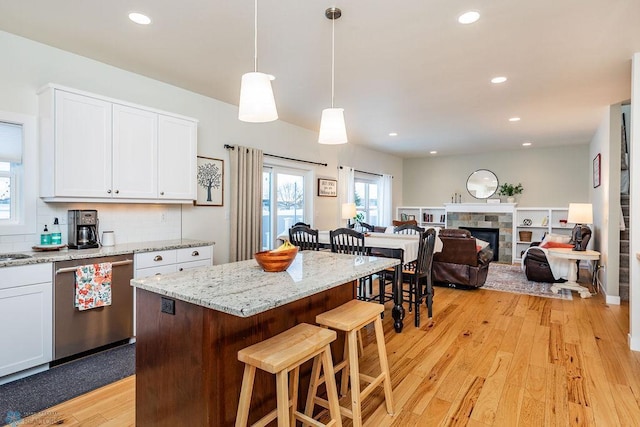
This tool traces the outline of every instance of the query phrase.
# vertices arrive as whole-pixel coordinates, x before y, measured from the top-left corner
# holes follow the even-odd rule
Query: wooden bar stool
[[[247,425],[256,367],[276,375],[277,408],[257,421],[253,426],[263,426],[277,418],[278,427],[296,426],[296,419],[314,426],[342,426],[330,347],[330,343],[336,339],[336,332],[313,325],[302,323],[273,337],[238,351],[238,359],[245,364],[236,422],[236,427]],[[300,365],[313,358],[314,366],[312,375],[319,370],[321,364],[327,380],[326,385],[331,422],[322,425],[311,417],[312,413],[305,415],[297,410],[297,403],[299,372]],[[317,385],[310,384],[310,388],[316,389]],[[289,382],[289,372],[293,373]]]
[[[316,316],[316,323],[337,330],[346,332],[346,338],[344,352],[344,360],[334,366],[334,370],[336,373],[344,369],[341,386],[341,395],[346,395],[348,379],[351,383],[351,408],[340,407],[341,414],[353,419],[353,426],[362,426],[362,411],[361,402],[378,386],[382,383],[384,387],[386,409],[389,414],[393,416],[394,409],[391,383],[382,323],[380,314],[384,311],[384,305],[357,300],[352,300],[334,309]],[[364,327],[372,322],[374,325],[381,372],[377,377],[373,377],[359,373],[357,334]],[[305,412],[310,414],[316,404],[326,408],[330,406],[328,401],[317,396],[317,387],[324,381],[336,382],[328,377],[320,378],[319,372],[313,370]],[[360,380],[370,383],[362,390],[360,388]]]

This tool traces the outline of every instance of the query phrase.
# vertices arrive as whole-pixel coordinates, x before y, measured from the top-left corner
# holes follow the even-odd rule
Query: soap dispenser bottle
[[[58,219],[59,218],[55,217],[51,232],[51,244],[54,245],[61,245],[62,243],[62,237],[59,225]]]
[[[40,237],[40,241],[41,245],[51,245],[51,235],[46,225],[45,224],[43,232]]]

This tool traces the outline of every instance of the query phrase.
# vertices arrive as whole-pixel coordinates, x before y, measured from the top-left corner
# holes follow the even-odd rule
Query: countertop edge
[[[11,252],[31,255],[30,258],[12,260],[8,261],[0,261],[0,268],[29,265],[43,263],[74,260],[79,259],[88,259],[102,257],[141,253],[166,250],[170,250],[215,245],[215,241],[210,241],[190,239],[175,239],[170,240],[138,242],[118,244],[114,246],[96,248],[94,249],[64,249],[57,251],[41,251]]]

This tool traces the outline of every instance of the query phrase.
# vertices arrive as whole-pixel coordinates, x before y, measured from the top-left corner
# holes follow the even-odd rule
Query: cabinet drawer
[[[135,267],[136,269],[152,267],[165,265],[172,264],[176,264],[176,250],[168,250],[164,251],[156,251],[152,252],[140,253],[135,255]]]
[[[203,247],[183,248],[177,250],[177,262],[179,263],[210,259],[212,258],[212,246],[201,246]]]
[[[52,263],[42,263],[40,264],[26,265],[0,268],[0,289],[4,289],[32,284],[43,283],[52,283]]]
[[[165,265],[140,269],[136,269],[135,274],[135,278],[140,278],[163,274],[167,274],[176,272],[176,264],[171,264],[169,265]]]
[[[200,267],[211,266],[212,264],[210,258],[205,260],[193,261],[189,262],[181,263],[177,265],[177,271],[182,271],[194,268]]]

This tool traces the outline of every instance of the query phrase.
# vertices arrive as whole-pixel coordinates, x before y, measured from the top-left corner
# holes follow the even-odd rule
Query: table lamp
[[[590,230],[586,224],[590,224],[593,223],[593,213],[592,204],[588,203],[570,203],[569,205],[567,222],[576,224],[572,232],[572,241],[574,245],[573,251],[585,251],[582,247],[582,229],[585,227]]]
[[[350,226],[350,220],[356,216],[356,207],[355,203],[343,203],[342,206],[342,219],[346,219],[347,221],[347,226]]]

